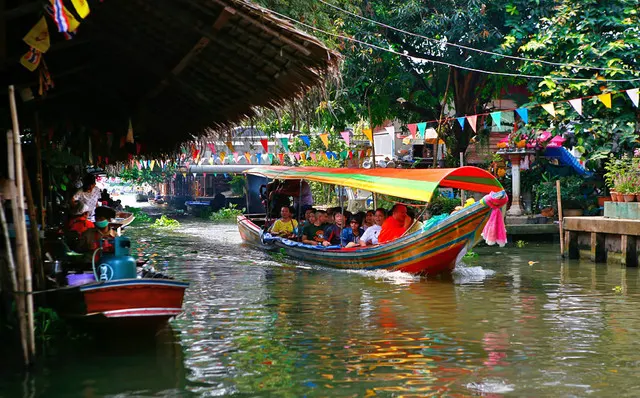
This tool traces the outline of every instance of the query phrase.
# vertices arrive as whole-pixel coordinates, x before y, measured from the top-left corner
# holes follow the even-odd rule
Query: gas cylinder
[[[136,266],[136,261],[130,254],[131,243],[129,238],[122,236],[114,238],[114,253],[104,253],[100,256],[99,265],[97,265],[95,270],[98,281],[108,281],[122,279],[132,279],[137,277]]]

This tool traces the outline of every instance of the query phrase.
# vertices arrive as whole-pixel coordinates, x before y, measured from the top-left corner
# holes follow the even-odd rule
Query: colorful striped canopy
[[[485,193],[501,191],[503,188],[493,175],[487,171],[476,167],[469,166],[447,169],[389,169],[385,168],[365,169],[341,168],[266,166],[253,168],[245,172],[249,174],[260,175],[273,179],[293,180],[301,179],[323,183],[360,189],[407,199],[429,202],[435,190],[439,187],[448,187]]]

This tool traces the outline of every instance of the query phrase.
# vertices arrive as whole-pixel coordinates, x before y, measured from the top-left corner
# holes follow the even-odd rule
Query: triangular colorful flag
[[[295,164],[296,159],[293,153],[289,152],[288,155],[289,159],[292,164]]]
[[[268,154],[269,164],[273,164],[274,156],[274,154],[270,153]]]
[[[316,161],[317,157],[315,152],[310,152],[310,156],[313,161]]]
[[[498,127],[501,127],[501,116],[502,112],[499,111],[490,113],[492,120],[493,124]]]
[[[267,153],[269,152],[268,147],[268,139],[260,139],[261,144],[266,154]]]
[[[611,94],[610,93],[607,93],[599,95],[597,97],[607,108],[611,108],[612,106]]]
[[[264,155],[259,153],[257,153],[256,156],[257,163],[260,164],[262,163],[262,159]]]
[[[279,153],[278,156],[279,160],[281,164],[284,164],[284,155],[283,153]]]
[[[77,13],[82,19],[86,18],[89,14],[90,13],[90,9],[88,4],[86,0],[71,0],[72,3]]]
[[[524,124],[527,124],[528,122],[528,109],[526,108],[519,108],[515,110],[517,111],[516,112],[520,117]]]
[[[236,164],[238,162],[239,154],[237,152],[233,152],[233,159]]]
[[[637,109],[639,106],[639,98],[640,100],[639,89],[637,88],[632,89],[626,90],[626,92],[629,97]]]
[[[221,152],[219,156],[220,156],[221,162],[221,163],[225,163],[224,162],[226,156],[226,152],[222,151],[224,152]]]
[[[36,49],[32,48],[28,48],[30,49],[21,57],[20,62],[27,69],[32,72],[36,70],[39,65],[41,61],[42,53]],[[125,145],[122,143],[121,147]]]
[[[466,118],[464,117],[459,117],[455,120],[457,120],[462,129],[464,129],[465,122]]]
[[[411,137],[414,138],[415,138],[417,130],[417,124],[408,124],[407,127],[409,129]]]
[[[578,99],[573,99],[568,101],[570,104],[576,111],[579,115],[582,115],[582,99],[580,98],[576,98]]]
[[[215,154],[216,154],[216,148],[214,144],[213,143],[209,143],[208,146],[210,150],[212,155]]]
[[[289,138],[283,137],[284,138],[280,138],[282,144],[285,150],[285,152],[290,152],[289,147]]]
[[[475,133],[477,130],[477,115],[470,115],[472,116],[467,116],[466,118],[470,126]]]
[[[308,135],[299,135],[299,137],[304,143],[307,147],[309,147],[311,143],[310,138]]]
[[[346,160],[347,158],[347,152],[348,151],[345,150],[341,151],[339,155],[340,155],[340,159],[342,160]]]
[[[347,147],[348,146],[350,145],[350,132],[348,131],[344,131],[340,133],[343,139],[346,143]]]
[[[328,149],[329,145],[329,141],[328,137],[329,135],[328,133],[324,133],[319,135],[325,147]]]
[[[543,104],[541,105],[543,109],[553,116],[555,116],[556,115],[555,110],[554,103],[549,103],[547,104]]]
[[[76,18],[69,12],[63,4],[63,0],[51,0],[49,4],[45,5],[45,9],[48,14],[53,18],[56,23],[58,27],[58,32],[75,32],[80,24]]]
[[[418,131],[419,133],[419,137],[417,138],[424,138],[427,124],[426,122],[421,122],[417,124]]]
[[[251,154],[249,152],[245,152],[244,155],[247,160],[247,163],[250,164],[251,164]]]
[[[226,141],[225,143],[227,147],[230,151],[231,152],[233,153],[235,151],[232,141]]]
[[[300,153],[297,152],[293,154],[295,158],[295,159],[299,161],[301,158]]]
[[[214,161],[213,154],[209,159],[208,161],[210,165],[213,165]]]
[[[373,136],[372,129],[368,128],[363,130],[364,135],[368,138],[368,140],[372,142],[373,140]]]
[[[50,38],[48,28],[44,15],[31,29],[24,37],[23,40],[26,44],[44,54],[50,47]]]
[[[151,160],[150,165],[150,169],[153,170],[156,162],[155,160]]]
[[[306,161],[307,157],[306,153],[304,152],[300,152],[300,156],[302,160],[302,161]]]

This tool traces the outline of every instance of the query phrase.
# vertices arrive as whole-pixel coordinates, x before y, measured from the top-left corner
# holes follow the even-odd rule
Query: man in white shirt
[[[374,218],[375,225],[368,227],[360,239],[360,246],[365,247],[368,245],[374,245],[378,244],[378,236],[380,233],[382,224],[383,224],[386,218],[386,211],[382,208],[378,208],[375,213]]]

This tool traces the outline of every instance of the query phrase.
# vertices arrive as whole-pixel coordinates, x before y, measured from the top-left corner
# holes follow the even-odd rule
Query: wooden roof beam
[[[188,65],[192,60],[196,57],[210,44],[212,37],[209,33],[202,36],[194,46],[180,61],[172,70],[171,75],[175,76],[179,75]],[[213,36],[222,29],[222,28],[235,13],[234,9],[230,7],[225,7],[215,21],[212,27],[213,31]],[[169,79],[165,78],[152,90],[147,94],[147,98],[153,98],[160,94],[169,84]]]

